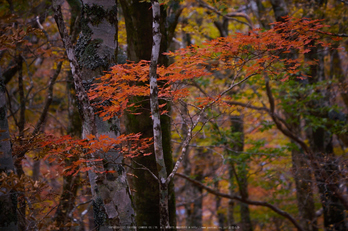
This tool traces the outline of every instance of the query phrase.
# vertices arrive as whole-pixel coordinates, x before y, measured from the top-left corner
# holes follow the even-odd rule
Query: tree
[[[3,83],[3,79],[0,78],[0,131],[1,129],[0,136],[0,170],[2,181],[9,175],[14,173],[14,162],[12,157],[12,153],[10,139],[9,129],[7,120],[6,97],[6,89]],[[18,230],[17,205],[17,198],[15,190],[11,190],[11,184],[9,188],[3,187],[1,189],[0,199],[0,203],[2,208],[0,214],[0,230]]]
[[[100,74],[103,69],[108,67],[108,62],[112,62],[115,56],[114,54],[110,53],[110,48],[116,49],[114,40],[109,38],[104,38],[105,34],[99,30],[110,30],[115,32],[116,14],[117,10],[112,3],[96,4],[92,2],[86,2],[83,7],[84,11],[82,26],[82,35],[77,43],[76,51],[76,55],[70,39],[65,27],[61,12],[61,7],[57,2],[53,2],[53,7],[55,14],[55,19],[66,50],[67,55],[71,65],[75,89],[81,109],[80,114],[82,118],[83,130],[82,138],[87,138],[90,134],[99,136],[106,134],[112,137],[119,135],[119,127],[117,117],[110,118],[109,122],[105,122],[94,116],[93,108],[87,94],[84,84],[88,87],[92,82],[96,75]],[[117,152],[111,150],[105,154],[93,153],[92,158],[107,160],[106,163],[96,162],[92,165],[94,170],[89,172],[93,201],[95,224],[98,230],[106,228],[115,229],[120,226],[134,226],[134,214],[130,198],[129,190],[125,172],[122,166],[122,160]],[[104,170],[113,170],[113,174]],[[82,76],[87,77],[83,83]],[[120,201],[119,198],[125,198]]]
[[[136,220],[138,225],[149,226],[160,226],[160,218],[158,198],[160,197],[158,183],[149,172],[142,169],[137,169],[144,166],[157,176],[157,167],[154,154],[147,157],[135,158],[133,164],[133,173],[136,177],[132,180],[134,183],[134,200],[136,211]],[[137,1],[127,1],[121,0],[120,2],[125,20],[127,36],[127,60],[134,62],[138,62],[141,60],[150,60],[152,47],[152,22],[153,18],[151,10],[151,4],[147,2]],[[127,132],[132,133],[136,133],[141,132],[144,137],[153,137],[152,121],[150,115],[150,104],[148,96],[141,96],[130,99],[135,103],[134,110],[127,114]],[[161,54],[167,51],[168,46],[173,36],[180,13],[180,9],[177,5],[178,3],[174,1],[171,6],[173,10],[171,14],[167,16],[166,10],[161,5],[160,22],[161,42],[158,63],[162,65],[168,65],[168,61],[166,56]],[[161,120],[163,153],[165,161],[166,171],[171,172],[173,164],[173,160],[171,146],[171,120],[169,116],[162,115]],[[174,189],[174,185],[170,181],[169,188],[169,224],[174,227],[176,223],[175,218],[176,214]],[[153,152],[154,148],[152,146],[147,152]],[[169,103],[166,110],[170,111]]]
[[[345,230],[343,211],[348,207],[346,197],[346,106],[345,102],[346,46],[346,7],[342,1],[264,1],[260,0],[180,1],[147,1],[120,1],[119,7],[109,2],[110,8],[98,1],[64,1],[55,7],[58,25],[58,32],[51,11],[51,3],[29,1],[9,0],[0,5],[0,65],[7,90],[6,110],[8,125],[0,135],[6,135],[4,147],[8,147],[10,137],[15,169],[0,176],[1,191],[12,213],[15,203],[6,195],[16,195],[18,200],[17,219],[18,230],[31,229],[60,230],[81,229],[117,229],[128,224],[163,229],[170,224],[172,230],[178,225],[196,226],[200,229],[212,226],[221,230],[228,224],[245,229],[266,230],[316,230],[320,229]],[[136,213],[132,211],[118,220],[109,217],[123,209],[118,203],[131,206],[133,200]],[[162,33],[160,45],[154,42],[153,31]],[[110,189],[120,192],[122,200],[110,194]],[[68,30],[64,30],[62,17],[71,24]],[[153,20],[158,20],[159,30],[153,30]],[[322,18],[324,22],[314,21],[304,17]],[[161,16],[153,17],[152,12],[157,9]],[[0,168],[5,165],[7,160],[1,159]],[[178,202],[175,210],[174,188]],[[92,181],[84,179],[88,171]],[[120,184],[127,178],[131,184]],[[293,15],[292,19],[282,18],[286,15]],[[327,28],[319,23],[332,25]],[[174,165],[171,155],[173,147]],[[59,39],[60,32],[64,42]]]
[[[297,49],[300,54],[308,52],[304,46],[308,40],[319,39],[317,32],[322,26],[311,20],[308,27],[307,21],[302,24],[299,20],[295,22],[289,20],[279,24],[273,29],[266,32],[254,32],[249,35],[239,34],[233,37],[220,38],[207,43],[202,47],[194,46],[169,54],[177,58],[176,63],[167,67],[157,67],[158,80],[168,82],[156,91],[163,98],[175,102],[188,96],[188,92],[183,88],[178,87],[183,80],[188,80],[207,76],[212,77],[212,72],[208,64],[212,56],[219,61],[215,66],[216,70],[230,69],[235,72],[232,83],[224,90],[211,96],[208,94],[195,102],[187,104],[193,107],[195,116],[190,116],[192,121],[186,121],[183,114],[182,118],[188,126],[188,132],[182,146],[182,152],[172,172],[165,177],[167,173],[163,172],[158,178],[152,173],[153,177],[158,179],[160,185],[168,183],[176,173],[183,159],[191,139],[202,129],[209,119],[202,122],[201,118],[207,109],[215,105],[222,106],[228,98],[227,93],[249,79],[254,76],[282,76],[281,70],[274,71],[273,67],[278,67],[282,62],[286,63],[280,68],[287,68],[287,64],[295,62],[293,70],[306,64],[306,62],[295,60],[279,59],[280,55],[291,49]],[[99,79],[100,83],[93,89],[92,97],[110,101],[113,106],[99,105],[101,111],[100,115],[107,119],[133,105],[128,99],[134,96],[142,96],[148,94],[148,88],[156,89],[153,84],[154,80],[150,80],[150,85],[132,85],[131,82],[146,82],[149,74],[148,66],[152,72],[154,64],[143,61],[135,64],[126,64],[115,66],[110,74],[105,75]],[[293,30],[300,34],[295,40],[289,41],[287,31]],[[161,220],[163,226],[168,225],[165,211]],[[166,195],[166,187],[161,187],[161,193],[164,199]],[[156,131],[154,135],[159,131],[159,125],[154,124]],[[302,230],[298,224],[291,218],[296,227]],[[167,209],[165,203],[159,209]],[[268,86],[267,92],[272,99]],[[261,45],[255,46],[249,45],[255,43]],[[164,165],[158,164],[161,170]],[[232,58],[238,60],[231,63]],[[254,55],[248,56],[243,56],[250,53]],[[155,74],[150,72],[150,78]],[[155,145],[160,141],[155,139]],[[160,154],[156,159],[162,159]],[[106,87],[104,82],[109,82]],[[243,198],[244,202],[249,200]],[[194,129],[198,130],[193,133]],[[271,108],[271,112],[275,109]]]

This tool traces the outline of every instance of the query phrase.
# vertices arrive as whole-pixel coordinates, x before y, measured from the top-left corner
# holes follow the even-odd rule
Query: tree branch
[[[295,219],[295,218],[288,213],[267,202],[259,201],[254,201],[240,197],[241,196],[231,196],[231,195],[219,192],[218,191],[206,186],[200,182],[192,179],[186,175],[179,173],[174,174],[185,179],[189,181],[200,188],[204,189],[210,193],[214,194],[214,195],[230,199],[239,201],[248,204],[258,206],[262,206],[270,208],[273,211],[289,220],[299,231],[304,231],[304,230],[300,225]]]
[[[60,73],[62,66],[62,61],[60,61],[57,66],[57,68],[55,72],[51,78],[49,84],[47,96],[43,111],[42,112],[38,121],[33,132],[32,133],[33,136],[37,134],[40,130],[42,126],[42,125],[45,121],[48,113],[49,108],[52,102],[53,94],[53,87]]]
[[[327,186],[333,191],[342,203],[346,210],[347,208],[348,210],[348,201],[343,194],[342,194],[337,186],[329,183],[329,177],[330,177],[325,170],[318,161],[310,148],[306,144],[291,131],[283,127],[282,125],[277,119],[274,115],[274,111],[275,105],[268,79],[266,79],[266,90],[267,96],[270,102],[271,107],[270,114],[273,120],[277,127],[284,135],[293,140],[301,146],[301,147],[308,156],[312,165],[313,169],[318,170],[324,182],[327,182]]]
[[[252,22],[249,16],[244,13],[238,12],[232,12],[225,15],[223,14],[215,8],[213,7],[201,0],[197,0],[197,1],[201,7],[203,7],[215,13],[220,16],[229,20],[237,21],[238,22],[246,25],[251,29],[253,29]],[[248,22],[249,23],[245,22],[235,19],[235,17],[241,17],[245,18]]]

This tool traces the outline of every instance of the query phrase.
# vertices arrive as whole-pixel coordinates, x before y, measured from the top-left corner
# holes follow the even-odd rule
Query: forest
[[[48,230],[73,231],[136,230],[303,231],[348,231],[348,88],[348,0],[65,0],[0,0],[0,231]]]

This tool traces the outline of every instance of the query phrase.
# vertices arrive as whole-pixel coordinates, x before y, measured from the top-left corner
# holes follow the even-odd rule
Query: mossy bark
[[[145,2],[120,0],[125,20],[127,35],[127,52],[128,60],[137,62],[141,60],[150,60],[151,56],[152,40],[152,17],[151,4]],[[138,176],[133,181],[135,190],[134,199],[136,210],[136,220],[138,226],[160,226],[159,201],[159,190],[158,183],[147,171],[141,170],[134,170],[134,175]],[[152,126],[152,122],[150,114],[150,105],[149,98],[141,98],[137,97],[132,99],[134,103],[142,106],[135,112],[141,112],[141,115],[127,114],[127,132],[132,133],[136,133],[141,132],[144,137],[153,137]],[[162,140],[164,157],[167,173],[171,172],[173,167],[173,163],[171,147],[171,122],[169,116],[161,116]],[[175,202],[174,187],[172,181],[169,184],[169,222],[171,226],[175,226]],[[161,32],[162,36],[160,54],[167,50],[167,32],[165,26],[166,12],[161,7]],[[147,167],[156,175],[158,175],[156,163],[154,155],[144,157],[136,158],[135,161]],[[159,65],[167,65],[168,61],[165,56],[160,55],[159,60]],[[149,151],[154,153],[153,146]],[[168,105],[166,110],[170,111],[170,106]],[[134,167],[140,167],[135,164]]]
[[[63,187],[58,206],[55,216],[55,220],[60,231],[71,230],[71,227],[65,225],[70,223],[71,219],[69,215],[75,205],[75,200],[77,196],[77,192],[79,185],[80,176],[79,174],[75,176],[69,175],[70,176],[63,175]],[[67,71],[67,85],[66,83],[68,102],[68,115],[69,119],[68,124],[68,129],[67,133],[72,136],[77,137],[81,137],[82,131],[82,123],[77,106],[76,93],[74,89],[73,82],[73,77],[71,71]],[[79,20],[75,21],[79,18],[81,11],[81,3],[77,0],[69,0],[68,2],[71,8],[70,34],[72,38],[72,41],[76,41],[77,35],[80,31]],[[65,165],[70,166],[73,162],[77,160],[76,156],[65,160]]]
[[[117,48],[117,18],[117,7],[114,2],[106,0],[83,0],[81,26],[82,33],[77,42],[75,49],[75,53],[82,73],[84,86],[87,91],[90,88],[95,78],[100,76],[112,66],[116,64]],[[104,174],[102,178],[92,171],[89,172],[89,177],[91,184],[93,199],[93,207],[96,230],[119,230],[122,225],[124,231],[132,228],[130,227],[135,225],[135,215],[130,195],[126,173],[122,165],[123,159],[116,150],[112,150],[100,156],[104,159],[103,169],[108,170],[115,170],[115,172]],[[115,139],[120,133],[120,122],[118,118],[113,118],[107,121],[104,121],[96,115],[95,121],[97,136],[103,134]],[[97,178],[103,182],[98,183]],[[129,226],[129,228],[124,228],[125,226]]]

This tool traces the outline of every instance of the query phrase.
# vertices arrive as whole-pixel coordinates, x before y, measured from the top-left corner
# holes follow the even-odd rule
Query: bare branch
[[[288,129],[283,127],[281,123],[278,121],[276,116],[274,116],[274,111],[275,107],[274,98],[273,98],[268,79],[266,77],[266,90],[267,96],[270,102],[271,107],[270,114],[274,122],[279,130],[286,136],[293,140],[301,146],[301,147],[308,156],[312,165],[313,169],[318,170],[324,182],[327,182],[330,177],[329,176],[326,171],[321,165],[310,148],[306,144],[306,143],[296,136],[292,131]],[[328,186],[336,195],[342,203],[346,210],[347,208],[348,210],[348,201],[343,194],[342,194],[337,186],[333,184],[328,184]]]
[[[251,29],[253,29],[252,22],[249,16],[244,13],[238,12],[232,12],[225,15],[223,14],[215,8],[213,7],[201,0],[197,0],[197,1],[201,7],[203,7],[217,14],[218,15],[223,17],[229,20],[237,21],[238,22],[246,25]],[[248,22],[248,23],[235,19],[235,17],[241,17],[245,18]]]
[[[254,201],[240,197],[235,195],[233,196],[228,194],[222,193],[207,186],[206,186],[200,182],[193,179],[185,175],[180,173],[178,173],[174,174],[185,179],[189,181],[194,184],[200,188],[204,189],[210,193],[214,194],[214,195],[234,200],[240,201],[247,204],[258,206],[262,206],[270,208],[273,211],[289,220],[299,231],[304,231],[304,230],[300,225],[295,219],[295,218],[288,213],[271,204],[267,202],[259,201]]]
[[[62,67],[62,61],[58,63],[57,68],[54,74],[51,78],[49,84],[47,96],[43,111],[42,112],[38,121],[33,132],[32,133],[33,136],[41,130],[42,125],[46,119],[50,105],[51,105],[53,98],[53,87],[57,78],[58,78],[60,72]]]
[[[132,169],[136,169],[145,170],[149,172],[156,180],[157,182],[158,180],[157,176],[150,170],[150,169],[143,165],[139,163],[132,159],[130,160],[140,166],[142,167],[140,168],[135,168],[129,165],[125,164],[122,164]]]

